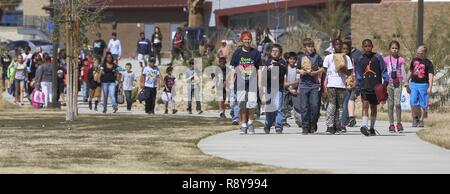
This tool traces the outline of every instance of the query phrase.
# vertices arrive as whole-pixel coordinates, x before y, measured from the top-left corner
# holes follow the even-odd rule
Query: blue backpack
[[[141,103],[147,99],[147,97],[144,89],[143,89],[139,92],[138,97],[138,101]]]

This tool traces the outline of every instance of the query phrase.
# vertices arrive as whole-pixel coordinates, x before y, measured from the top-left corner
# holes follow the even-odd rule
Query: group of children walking
[[[301,129],[304,135],[317,132],[322,99],[326,99],[326,132],[330,134],[345,133],[347,126],[352,127],[356,125],[355,112],[355,102],[360,97],[362,104],[362,118],[361,133],[367,136],[376,135],[375,124],[377,116],[377,106],[382,102],[388,101],[389,132],[403,132],[401,102],[403,87],[411,94],[410,102],[412,109],[413,127],[423,127],[427,114],[429,94],[431,93],[434,70],[433,65],[427,58],[427,48],[421,45],[417,50],[416,57],[412,59],[408,74],[405,69],[406,60],[399,55],[400,43],[393,40],[389,45],[390,53],[386,56],[373,52],[373,42],[368,38],[361,43],[362,52],[352,46],[351,38],[347,37],[343,40],[338,39],[332,40],[332,49],[326,49],[331,52],[323,58],[316,52],[314,40],[307,38],[303,39],[303,51],[299,52],[290,51],[283,53],[282,45],[272,44],[263,51],[271,53],[264,56],[258,49],[252,47],[253,35],[247,31],[240,34],[241,44],[232,56],[228,67],[227,57],[219,56],[214,88],[219,100],[220,117],[225,118],[226,101],[230,102],[233,124],[239,125],[240,134],[255,133],[254,125],[255,115],[262,106],[266,115],[264,126],[265,133],[270,133],[273,126],[276,133],[282,133],[293,110],[296,123]],[[103,113],[107,112],[108,99],[111,99],[113,112],[118,111],[118,104],[126,102],[126,109],[131,112],[133,101],[133,90],[139,85],[138,99],[145,102],[145,112],[150,115],[155,114],[155,109],[158,87],[164,87],[161,97],[165,104],[165,114],[178,112],[175,102],[175,79],[172,66],[168,66],[164,78],[156,62],[156,57],[144,57],[146,65],[138,75],[133,72],[131,63],[126,63],[124,72],[117,64],[117,56],[110,52],[106,52],[102,60],[100,51],[93,57],[87,57],[81,60],[81,86],[84,99],[89,105],[89,109],[97,111],[99,100],[103,99]],[[51,98],[51,84],[52,69],[50,56],[38,54],[31,55],[26,50],[22,55],[18,54],[13,60],[3,51],[1,58],[3,71],[2,78],[6,83],[13,83],[15,87],[9,87],[9,92],[15,89],[16,102],[23,103],[26,81],[31,73],[36,84],[31,85],[47,90],[46,107]],[[195,96],[197,114],[202,114],[200,97],[202,74],[195,66],[194,60],[190,60],[185,76],[188,99],[187,112],[192,115],[192,101]],[[65,68],[58,68],[58,80],[64,83]],[[396,115],[396,124],[393,116]]]
[[[392,41],[389,45],[390,54],[383,57],[380,53],[373,52],[373,43],[369,38],[362,42],[362,52],[352,47],[350,38],[333,40],[331,52],[323,59],[316,53],[314,41],[308,37],[303,40],[303,52],[286,52],[282,58],[283,48],[277,44],[273,44],[269,50],[271,56],[266,60],[262,60],[260,52],[251,46],[252,36],[250,32],[243,32],[240,37],[242,44],[234,53],[230,62],[231,70],[227,77],[232,80],[228,85],[227,91],[236,93],[229,99],[238,105],[238,113],[239,123],[233,118],[233,124],[239,124],[240,134],[255,134],[253,122],[256,110],[259,104],[265,104],[266,119],[264,125],[264,133],[270,133],[271,127],[275,127],[275,133],[282,133],[287,118],[294,108],[296,122],[302,129],[302,134],[316,133],[320,116],[321,98],[325,97],[328,104],[326,110],[326,132],[330,134],[345,133],[347,126],[353,127],[356,123],[355,116],[355,101],[360,97],[362,104],[362,124],[360,129],[361,133],[367,136],[376,136],[375,124],[377,117],[377,106],[382,102],[387,101],[390,126],[389,132],[403,132],[404,128],[401,119],[401,97],[404,86],[411,95],[410,103],[413,110],[413,127],[423,127],[428,105],[429,94],[432,90],[432,81],[434,72],[432,62],[426,58],[427,48],[421,45],[417,50],[417,55],[412,61],[407,75],[405,70],[406,60],[399,55],[400,45],[398,41]],[[397,122],[394,126],[394,115],[396,115]],[[236,113],[236,109],[232,106],[232,113]]]

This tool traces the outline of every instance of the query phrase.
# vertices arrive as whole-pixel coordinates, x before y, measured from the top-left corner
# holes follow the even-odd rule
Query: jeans
[[[128,91],[124,91],[126,99],[127,109],[127,110],[131,110],[132,106],[132,91],[130,90]]]
[[[110,82],[112,83],[102,83],[103,97],[103,110],[106,111],[107,109],[108,97],[112,98],[111,99],[112,105],[113,108],[118,106],[117,105],[116,99],[114,93],[115,95],[116,83],[114,82]]]
[[[231,111],[233,112],[232,117],[233,122],[235,120],[239,120],[239,108],[236,95],[235,91],[231,91],[233,92],[230,92],[230,101]]]
[[[89,98],[89,94],[88,83],[83,81],[81,87],[81,89],[83,97],[83,101],[87,100]]]
[[[320,100],[319,95],[319,88],[301,88],[300,97],[300,113],[302,121],[302,128],[306,129],[310,129],[312,123],[317,123],[319,114],[319,104]]]
[[[157,88],[155,88],[145,87],[144,90],[146,95],[145,106],[145,112],[148,113],[155,113],[155,105],[157,92]]]
[[[170,63],[172,64],[175,58],[178,60],[179,58],[179,56],[180,54],[183,59],[184,61],[185,59],[185,57],[183,52],[181,48],[172,48],[172,58]]]
[[[344,126],[348,125],[349,114],[348,105],[351,95],[352,91],[347,89],[344,96],[343,107],[342,113],[340,121],[342,126]]]
[[[187,88],[188,98],[188,106],[187,110],[190,111],[192,111],[192,100],[193,96],[195,97],[196,101],[196,110],[201,112],[200,90],[199,92],[200,89],[198,85],[194,85],[194,87],[193,87],[190,85],[189,84]]]
[[[51,101],[52,97],[52,82],[41,82],[40,85],[41,85],[41,89],[45,96],[44,101],[44,107],[48,107],[48,105]]]
[[[287,118],[291,117],[292,115],[291,113],[293,109],[292,94],[286,91],[284,93],[284,105],[283,109],[284,113],[284,117],[283,122],[286,123],[287,123]]]
[[[158,65],[161,65],[161,50],[162,46],[161,43],[159,44],[153,44],[153,52],[154,56],[158,59]]]
[[[265,126],[266,128],[270,128],[274,123],[275,121],[275,128],[281,128],[281,130],[283,126],[284,112],[283,114],[284,89],[280,89],[280,90],[275,93],[276,94],[271,94],[270,104],[266,105],[266,109],[269,108],[270,112],[266,110],[266,114]],[[271,111],[273,110],[275,110],[276,111]]]

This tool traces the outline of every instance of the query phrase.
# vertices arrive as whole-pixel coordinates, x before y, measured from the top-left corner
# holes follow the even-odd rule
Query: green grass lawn
[[[228,120],[212,118],[170,116],[104,115],[82,115],[75,122],[66,122],[64,113],[33,111],[9,111],[0,113],[0,173],[321,173],[325,171],[313,171],[301,169],[289,169],[251,163],[231,161],[203,154],[197,147],[198,141],[205,137],[234,129]]]
[[[422,140],[427,141],[434,144],[447,149],[450,149],[450,113],[448,108],[445,112],[430,113],[425,121],[425,129],[419,130],[418,135]]]

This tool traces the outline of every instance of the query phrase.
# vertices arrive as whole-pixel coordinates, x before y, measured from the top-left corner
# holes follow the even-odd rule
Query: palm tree
[[[307,18],[311,26],[316,30],[327,33],[332,39],[336,36],[345,35],[349,34],[350,28],[349,29],[350,23],[350,9],[344,5],[341,1],[335,0],[328,0],[324,8],[320,11],[314,14],[308,14]]]

